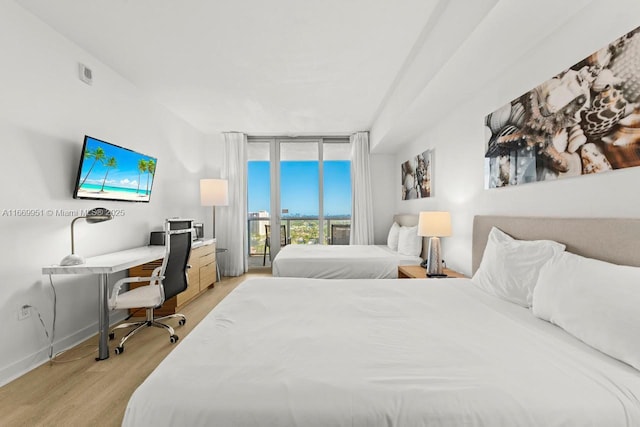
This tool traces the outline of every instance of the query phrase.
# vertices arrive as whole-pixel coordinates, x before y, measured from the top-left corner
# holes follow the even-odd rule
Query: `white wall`
[[[181,216],[204,220],[210,217],[210,212],[199,206],[198,179],[219,171],[215,161],[204,163],[206,137],[162,107],[154,103],[124,79],[12,2],[0,2],[0,50],[3,56],[0,71],[0,138],[3,153],[0,157],[0,173],[4,182],[0,189],[0,285],[0,343],[0,384],[45,361],[48,353],[48,343],[35,311],[27,320],[17,321],[18,308],[25,304],[36,306],[49,330],[52,324],[52,293],[47,276],[40,274],[42,266],[56,263],[70,251],[70,217],[49,215],[34,217],[10,216],[11,209],[76,210],[101,206],[122,211],[123,215],[105,223],[90,225],[80,220],[76,225],[76,252],[88,256],[147,244],[149,231],[161,229],[164,217]],[[72,193],[85,133],[159,158],[151,203],[98,202],[72,199]],[[97,332],[97,276],[52,276],[57,292],[57,322],[55,334],[55,352],[68,347]],[[94,71],[94,83],[90,87],[78,79],[78,61],[88,65]]]
[[[395,205],[394,200],[395,190],[400,180],[400,173],[395,166],[395,156],[388,154],[371,154],[370,159],[371,178],[373,198],[374,240],[375,244],[386,244],[387,235],[393,220]]]
[[[561,25],[545,26],[544,20],[537,21],[534,17],[519,25],[536,28],[542,41],[525,52],[502,51],[503,55],[514,54],[518,59],[504,69],[496,68],[493,78],[488,83],[481,80],[464,83],[466,87],[476,87],[455,109],[444,112],[436,124],[424,128],[420,135],[402,145],[396,154],[394,167],[399,170],[401,162],[429,148],[435,149],[434,170],[435,196],[429,199],[401,201],[399,185],[394,187],[395,212],[416,212],[423,210],[449,210],[452,214],[453,236],[442,239],[444,258],[449,266],[467,274],[471,274],[471,234],[473,215],[488,214],[581,217],[640,217],[640,199],[638,189],[640,178],[640,168],[632,168],[603,174],[529,184],[511,188],[484,190],[483,173],[484,138],[483,121],[487,114],[561,71],[640,24],[640,3],[622,0],[607,2],[591,2]],[[467,68],[466,78],[473,80],[482,75],[487,64],[478,63],[477,73],[471,67]],[[496,29],[501,18],[508,27],[509,16],[500,16],[497,9],[491,18]],[[492,42],[496,49],[500,49],[501,41],[498,37]],[[509,35],[516,38],[524,36],[515,31]],[[439,98],[435,97],[430,100],[438,106]],[[453,84],[448,89],[455,92],[456,88]],[[528,44],[527,40],[521,40],[523,46]]]

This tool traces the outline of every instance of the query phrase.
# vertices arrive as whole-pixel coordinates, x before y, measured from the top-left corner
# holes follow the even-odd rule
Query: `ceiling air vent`
[[[90,85],[92,84],[92,70],[84,65],[80,63],[79,66],[79,78],[84,82]]]

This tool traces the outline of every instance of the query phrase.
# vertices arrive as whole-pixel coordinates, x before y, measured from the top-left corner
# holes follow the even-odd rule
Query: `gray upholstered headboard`
[[[409,227],[418,225],[418,222],[419,216],[415,214],[395,214],[394,217],[394,221],[398,223],[399,225],[404,226],[409,226]]]
[[[401,226],[406,226],[410,227],[418,225],[419,215],[415,214],[394,214],[394,221],[398,223]],[[421,256],[423,259],[427,257],[428,243],[427,237],[423,237],[423,242]]]
[[[548,239],[557,241],[567,246],[567,251],[587,257],[594,258],[617,264],[640,266],[640,219],[594,218],[519,217],[497,216],[475,216],[473,228],[472,259],[472,268],[473,274],[478,269],[490,230],[494,226],[517,239],[526,240]]]

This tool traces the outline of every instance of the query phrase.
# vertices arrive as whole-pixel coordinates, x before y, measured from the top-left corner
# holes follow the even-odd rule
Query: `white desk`
[[[58,265],[51,265],[42,268],[42,274],[100,274],[100,284],[98,301],[99,307],[99,312],[98,331],[100,335],[100,340],[98,346],[98,356],[95,360],[103,360],[109,358],[109,344],[107,340],[109,333],[109,309],[107,302],[109,298],[108,279],[110,273],[114,273],[126,270],[131,267],[164,258],[165,246],[142,246],[140,247],[87,258],[85,263],[81,265],[64,266]]]
[[[165,246],[144,246],[87,258],[85,264],[73,266],[50,265],[42,268],[42,274],[99,274],[99,352],[96,360],[103,360],[109,358],[108,336],[109,330],[108,284],[108,274],[123,271],[135,266],[163,258],[165,254]],[[192,249],[208,244],[212,244],[216,239],[192,242]]]
[[[109,321],[108,296],[108,274],[126,270],[132,267],[156,260],[164,257],[165,253],[165,246],[145,246],[87,258],[85,264],[73,266],[64,266],[54,265],[43,267],[42,274],[99,274],[99,348],[97,360],[103,360],[109,357],[108,337]]]

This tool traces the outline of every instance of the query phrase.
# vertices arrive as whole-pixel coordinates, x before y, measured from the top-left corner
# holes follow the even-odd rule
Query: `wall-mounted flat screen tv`
[[[142,202],[149,202],[158,159],[85,135],[73,198]]]

